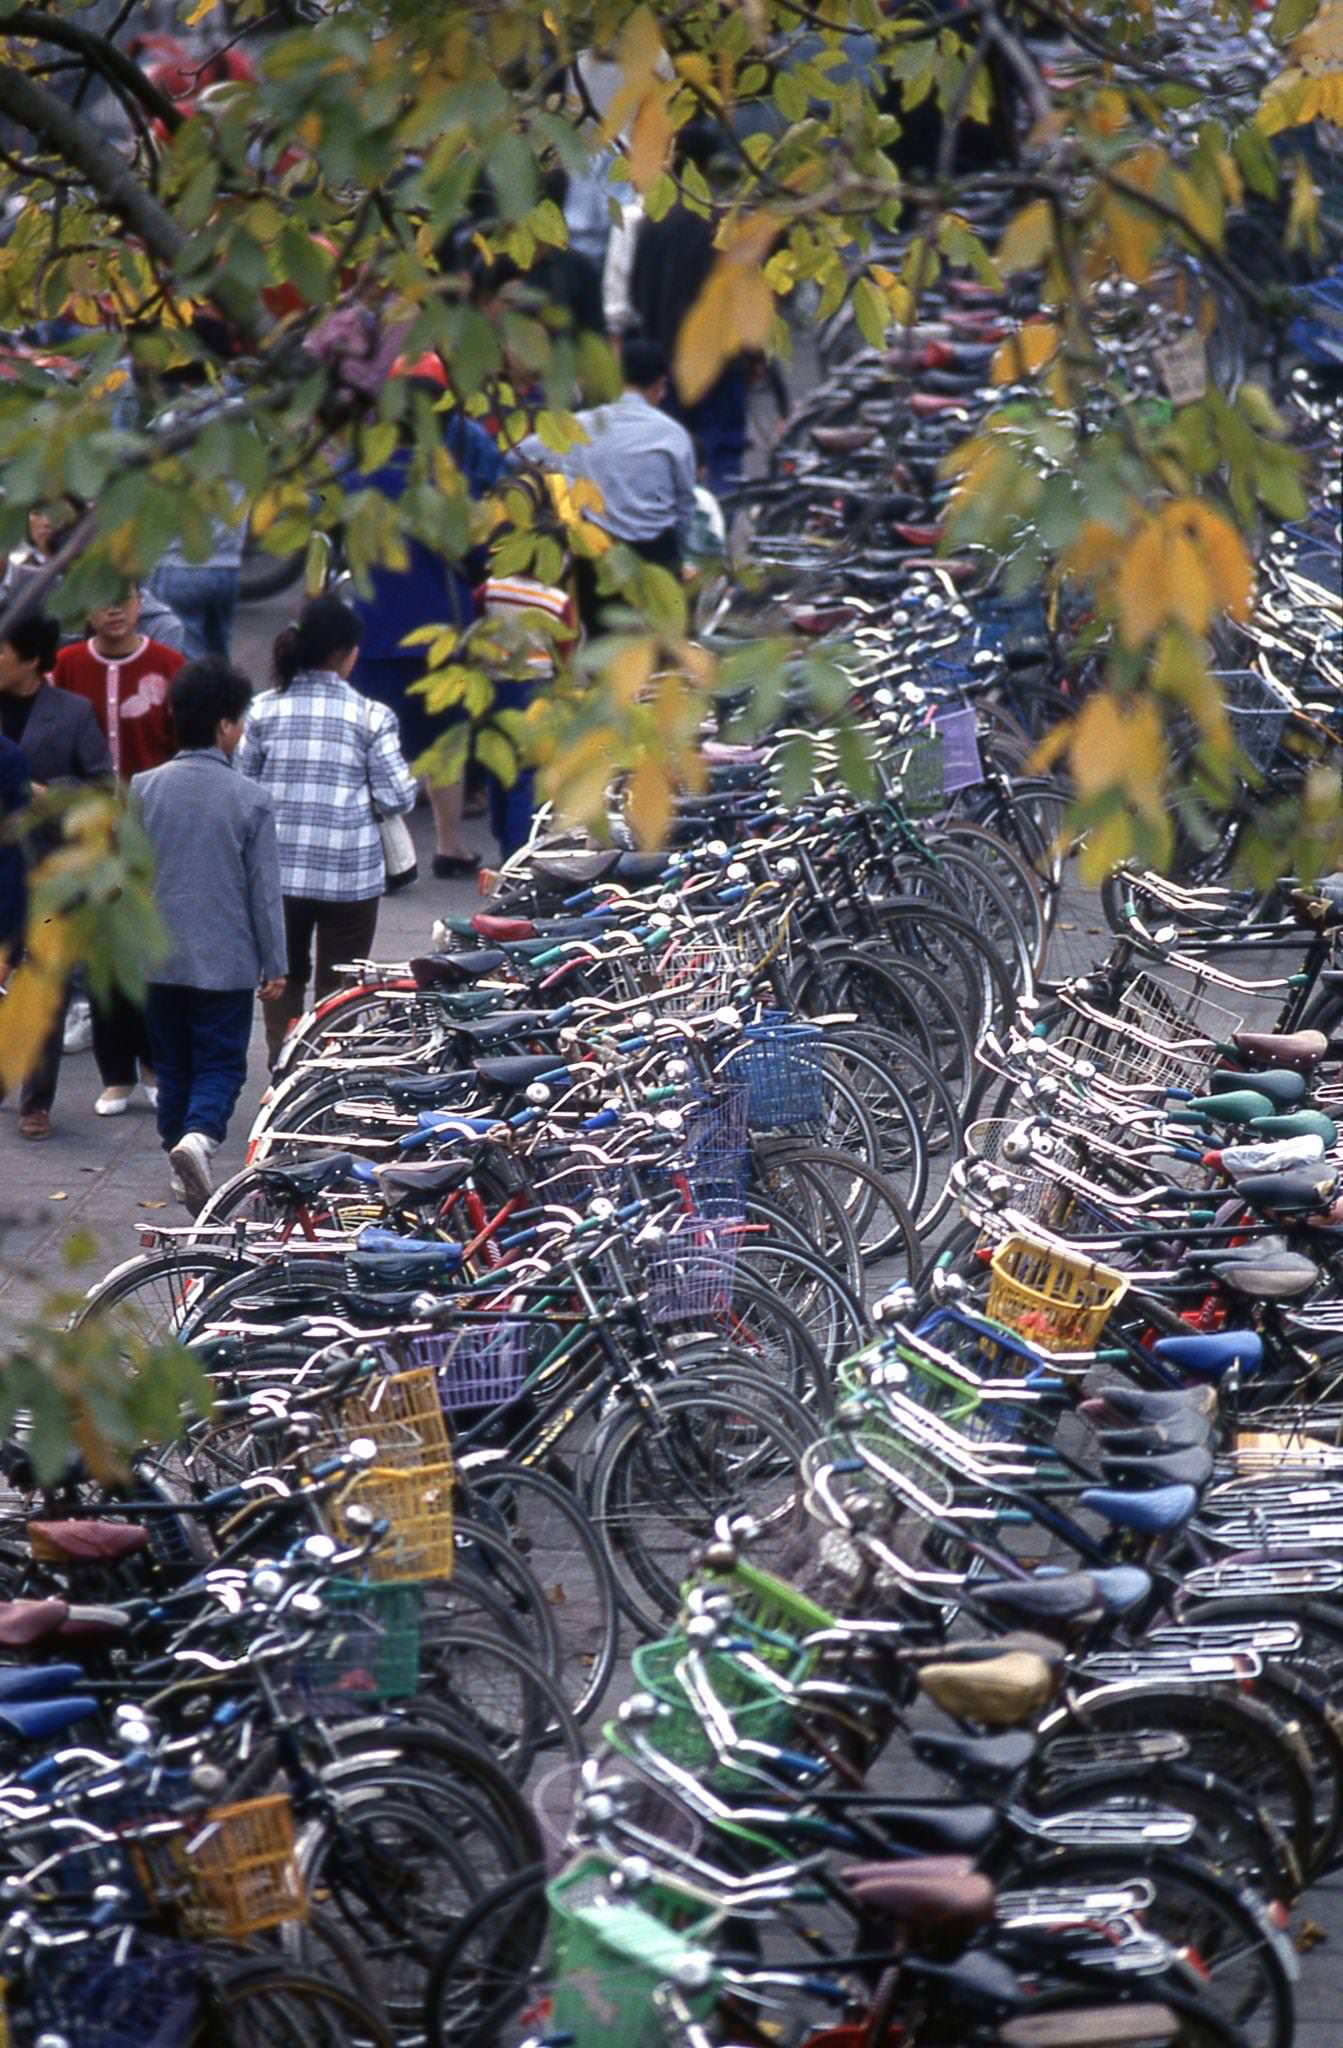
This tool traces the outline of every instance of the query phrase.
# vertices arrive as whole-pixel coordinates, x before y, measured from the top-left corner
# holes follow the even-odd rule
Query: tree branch
[[[181,116],[172,100],[144,74],[139,65],[103,37],[73,21],[35,8],[21,8],[5,18],[5,33],[26,40],[39,41],[72,50],[116,88],[134,97],[151,117],[160,120],[172,133],[181,123]]]
[[[60,97],[14,66],[0,66],[0,112],[43,141],[93,188],[111,213],[142,241],[151,258],[173,271],[189,237],[91,123],[72,110]],[[261,341],[273,325],[254,292],[215,278],[209,286],[209,296],[240,334],[253,343]]]

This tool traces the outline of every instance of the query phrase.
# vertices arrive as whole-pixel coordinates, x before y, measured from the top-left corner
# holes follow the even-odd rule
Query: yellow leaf
[[[672,788],[666,769],[659,759],[649,755],[641,762],[630,779],[627,794],[627,813],[636,835],[642,844],[651,847],[660,844],[671,813],[672,801]]]
[[[1146,520],[1127,548],[1118,577],[1116,597],[1121,634],[1130,645],[1139,646],[1148,639],[1170,618],[1171,606],[1166,575],[1166,542],[1160,519],[1155,517]]]
[[[1128,123],[1128,103],[1123,93],[1108,87],[1096,94],[1087,113],[1091,126],[1101,134],[1108,135],[1115,133]]]
[[[1242,538],[1224,516],[1195,498],[1180,498],[1147,518],[1127,550],[1119,575],[1116,596],[1121,632],[1128,645],[1140,646],[1169,621],[1181,623],[1195,636],[1204,632],[1217,609],[1241,619],[1248,615],[1252,584],[1252,568]]]
[[[630,168],[631,181],[642,195],[666,167],[673,130],[667,104],[670,89],[664,80],[655,79],[651,82],[640,103],[630,128],[625,151]]]
[[[1161,241],[1161,228],[1153,217],[1137,207],[1126,204],[1111,192],[1107,192],[1102,202],[1102,213],[1109,249],[1121,272],[1131,280],[1141,283],[1147,278]]]
[[[1325,0],[1314,18],[1297,37],[1291,47],[1292,62],[1310,75],[1343,68],[1343,0]]]
[[[184,25],[188,27],[194,27],[212,13],[220,3],[220,0],[198,0],[192,10],[184,19]]]
[[[1188,499],[1168,509],[1168,520],[1182,519],[1208,570],[1216,603],[1233,618],[1244,620],[1250,613],[1253,582],[1252,565],[1242,537],[1224,516],[1196,500]]]
[[[0,1085],[7,1091],[17,1089],[32,1070],[53,1023],[60,1000],[62,982],[34,964],[24,962],[11,977],[0,1011]]]
[[[1079,877],[1089,886],[1097,886],[1130,855],[1133,845],[1133,831],[1131,819],[1126,812],[1117,811],[1086,832],[1078,854]]]
[[[613,695],[626,710],[633,706],[651,676],[657,649],[655,640],[649,635],[627,643],[617,651],[608,665],[607,673]]]
[[[1112,572],[1120,560],[1124,545],[1124,535],[1111,526],[1096,520],[1086,520],[1063,559],[1063,565],[1067,573],[1080,579],[1089,580]]]
[[[677,339],[675,367],[677,389],[684,402],[693,403],[713,385],[724,366],[742,350],[762,350],[767,343],[774,310],[774,296],[761,268],[777,230],[777,222],[769,214],[758,214],[739,224],[721,249],[699,297],[682,322]]]
[[[1298,154],[1295,160],[1285,239],[1287,248],[1292,251],[1304,241],[1312,250],[1319,239],[1318,223],[1319,201],[1314,181],[1304,156]]]
[[[1006,273],[1033,269],[1042,262],[1052,242],[1052,220],[1048,204],[1043,200],[1033,200],[1007,224],[995,253],[999,268]]]
[[[1216,196],[1202,188],[1196,179],[1184,172],[1174,172],[1174,185],[1179,199],[1180,211],[1192,230],[1206,241],[1216,246],[1220,244],[1222,233],[1222,211],[1219,203],[1220,193]]]
[[[1030,321],[999,346],[993,356],[990,375],[994,386],[1024,379],[1053,357],[1059,345],[1060,333],[1053,323],[1045,321]]]

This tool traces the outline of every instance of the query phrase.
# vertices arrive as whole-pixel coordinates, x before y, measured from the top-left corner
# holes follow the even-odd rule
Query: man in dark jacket
[[[52,685],[47,678],[61,641],[56,623],[34,614],[11,627],[0,644],[0,733],[22,750],[35,798],[54,787],[112,778],[111,752],[90,703]],[[58,1081],[64,1025],[64,1003],[34,1068],[19,1093],[19,1136],[36,1141],[52,1135],[51,1113]],[[34,865],[59,843],[53,831],[31,837],[27,853]]]

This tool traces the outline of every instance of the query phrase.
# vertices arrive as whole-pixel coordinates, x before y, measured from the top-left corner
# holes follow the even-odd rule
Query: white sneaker
[[[75,1055],[91,1048],[93,1037],[92,1019],[90,1002],[83,998],[75,998],[71,1003],[67,1012],[63,1036],[63,1055],[68,1056]]]
[[[157,1110],[159,1090],[157,1086],[142,1082],[140,1086],[145,1102],[150,1110]]]
[[[170,1176],[170,1192],[173,1199],[185,1203],[185,1185],[179,1174],[173,1172]]]
[[[182,1201],[193,1216],[199,1213],[213,1191],[209,1160],[216,1146],[204,1133],[188,1131],[171,1150],[169,1155],[170,1165],[182,1183]]]
[[[95,1100],[94,1113],[101,1117],[119,1116],[127,1113],[133,1091],[130,1087],[106,1087]]]

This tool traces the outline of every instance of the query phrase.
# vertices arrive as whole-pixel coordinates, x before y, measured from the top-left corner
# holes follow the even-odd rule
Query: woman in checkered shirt
[[[290,971],[281,997],[265,1004],[267,1039],[272,1062],[291,1023],[302,1013],[316,948],[314,1000],[319,1002],[338,985],[337,966],[370,957],[386,877],[379,818],[412,810],[417,786],[402,754],[396,713],[356,691],[347,680],[358,656],[360,625],[354,611],[332,596],[314,599],[274,643],[275,689],[254,700],[238,759],[242,772],[264,784],[274,800]]]

